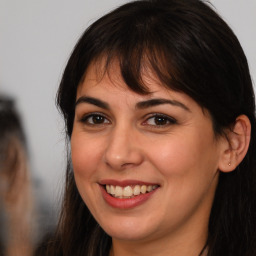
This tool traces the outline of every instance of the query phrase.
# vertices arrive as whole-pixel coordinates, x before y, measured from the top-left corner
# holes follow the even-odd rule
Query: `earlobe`
[[[219,165],[219,170],[223,172],[230,172],[234,170],[242,161],[246,154],[247,153],[250,141],[251,127],[249,118],[245,115],[241,115],[236,118],[236,120],[233,126],[225,132],[226,138],[223,138],[221,154]]]

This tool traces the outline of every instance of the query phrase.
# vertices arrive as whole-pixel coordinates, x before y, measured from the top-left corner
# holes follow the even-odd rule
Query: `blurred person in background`
[[[32,255],[32,231],[33,213],[31,187],[31,183],[28,160],[26,142],[23,130],[19,116],[15,108],[14,101],[6,97],[0,96],[0,255],[11,256],[28,256]]]

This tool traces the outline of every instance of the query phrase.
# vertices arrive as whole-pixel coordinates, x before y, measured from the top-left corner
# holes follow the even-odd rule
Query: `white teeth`
[[[135,195],[139,195],[140,193],[140,186],[138,185],[136,185],[133,190],[133,194]]]
[[[115,188],[112,184],[110,187],[110,194],[115,195]]]
[[[159,186],[157,185],[147,185],[149,186],[143,185],[128,186],[124,187],[111,185],[106,185],[106,191],[113,196],[119,198],[130,198],[136,196],[140,194],[144,194],[148,192],[150,192],[154,190]]]
[[[153,189],[152,185],[148,186],[147,187],[147,192],[148,192],[152,191],[152,187]]]
[[[133,195],[133,191],[131,187],[130,186],[126,186],[123,190],[123,196],[128,197],[132,196]]]
[[[115,191],[115,196],[117,197],[121,197],[123,194],[123,190],[120,186],[116,186]]]
[[[147,190],[147,186],[146,185],[142,185],[141,188],[141,193],[145,194]]]

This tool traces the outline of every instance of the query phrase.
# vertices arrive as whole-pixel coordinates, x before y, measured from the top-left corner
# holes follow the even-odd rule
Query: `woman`
[[[19,116],[15,108],[14,103],[11,99],[1,96],[0,99],[0,213],[1,229],[0,236],[0,255],[11,256],[20,255],[24,255],[28,256],[32,254],[33,241],[32,236],[32,214],[33,216],[31,186],[30,174],[28,164],[26,145],[24,133]]]
[[[256,230],[255,183],[255,105],[253,89],[246,58],[236,37],[224,21],[206,4],[197,0],[142,0],[126,4],[106,15],[90,26],[78,42],[67,64],[59,89],[57,101],[65,119],[67,136],[70,147],[70,156],[68,160],[64,203],[58,228],[55,237],[48,246],[48,255],[170,255],[213,256],[256,255],[255,234]]]

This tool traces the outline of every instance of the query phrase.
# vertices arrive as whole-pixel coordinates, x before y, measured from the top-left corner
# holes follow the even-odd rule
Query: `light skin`
[[[198,256],[207,239],[209,217],[220,170],[227,172],[232,171],[242,160],[247,151],[250,138],[250,122],[246,116],[239,116],[233,128],[234,132],[227,130],[226,136],[218,136],[214,134],[212,122],[209,113],[201,108],[195,101],[185,94],[165,89],[150,72],[145,72],[143,78],[151,93],[147,95],[140,95],[130,90],[123,81],[120,74],[118,64],[114,63],[107,74],[100,75],[96,65],[92,64],[87,70],[85,78],[79,86],[77,92],[77,101],[71,143],[72,160],[77,187],[84,201],[96,220],[101,226],[112,238],[113,243],[110,254],[114,256],[119,255],[125,256],[132,255],[169,255],[178,256],[185,255]],[[133,180],[158,185],[156,191],[143,203],[131,208],[123,209],[113,207],[105,200],[102,194],[102,180],[112,180],[119,181]]]

